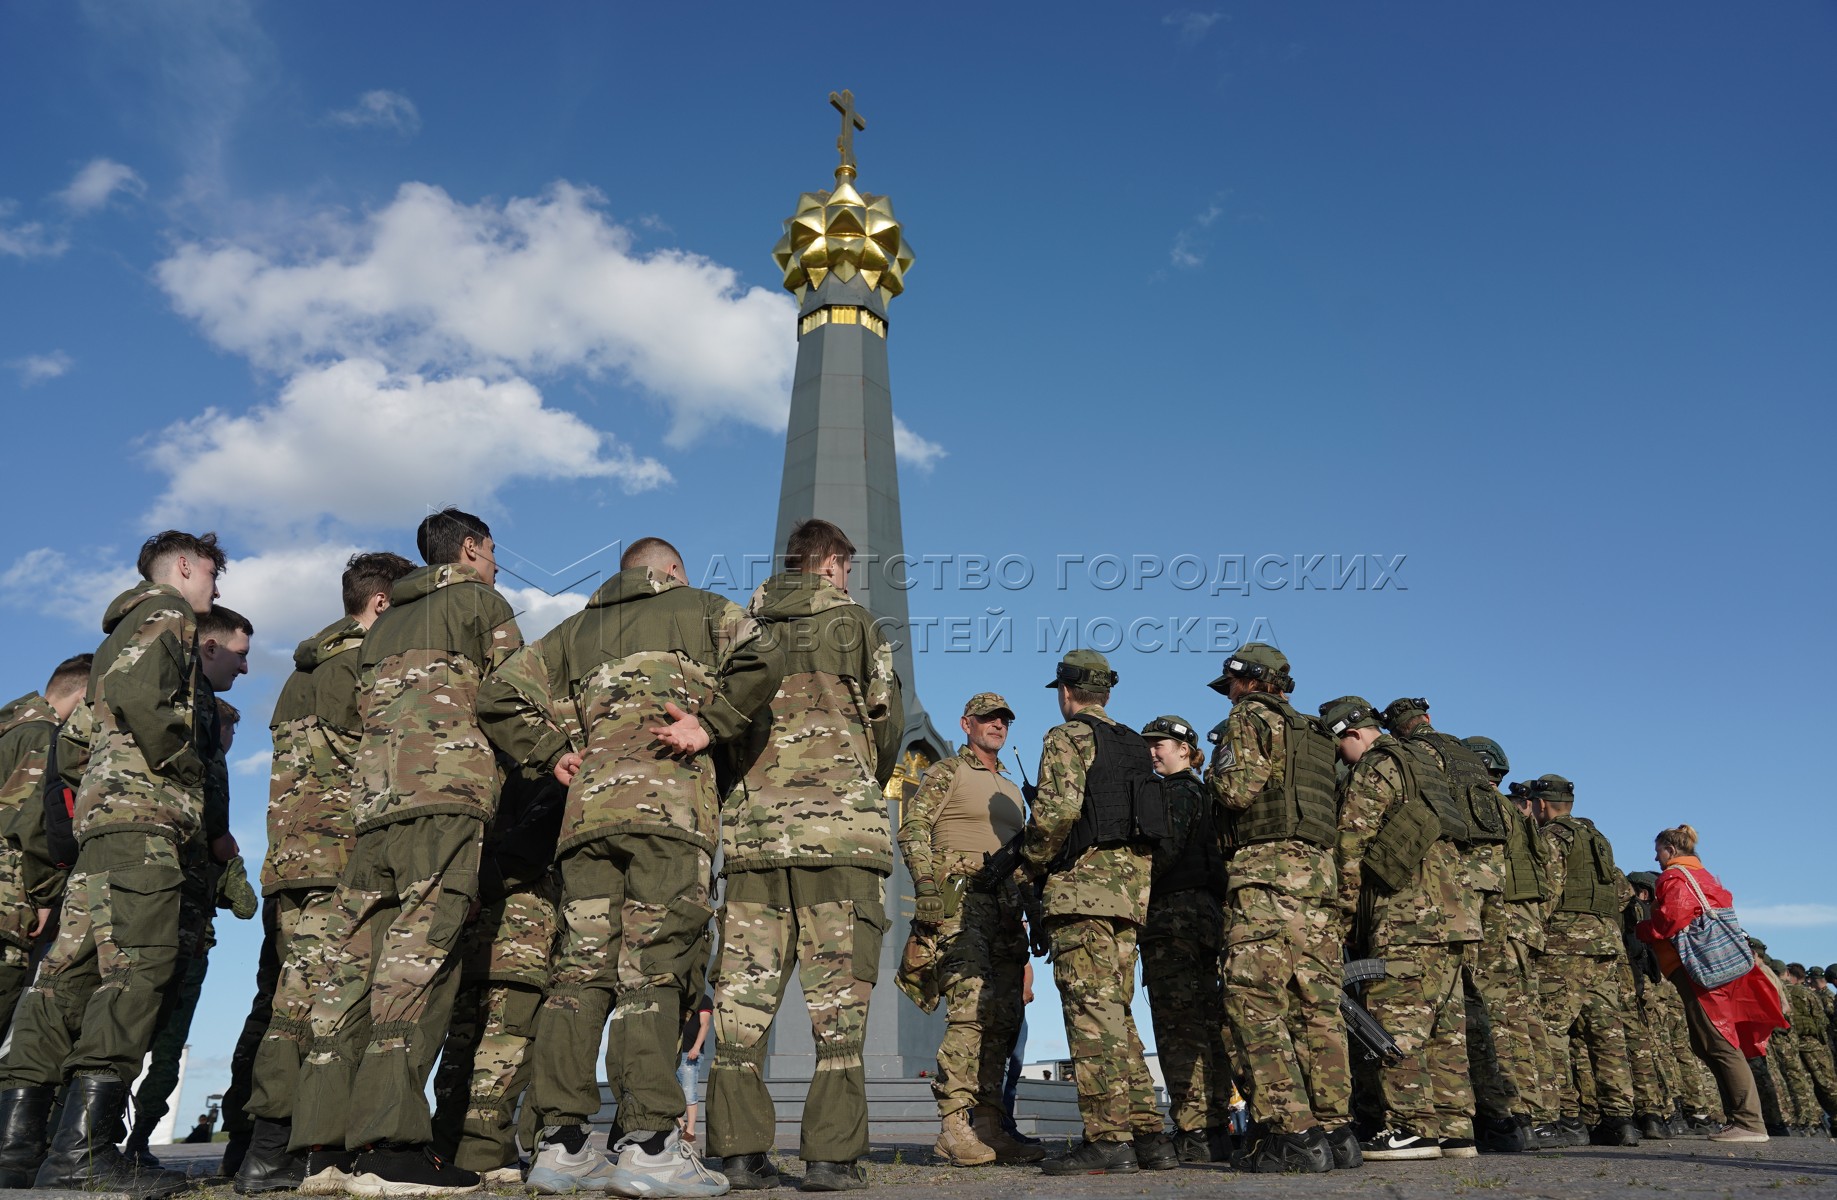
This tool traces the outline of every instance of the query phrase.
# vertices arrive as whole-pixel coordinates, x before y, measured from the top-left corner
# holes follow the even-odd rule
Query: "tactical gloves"
[[[934,881],[922,880],[915,885],[915,896],[914,923],[934,926],[942,921],[944,913],[944,903]]]
[[[253,918],[259,910],[260,901],[249,881],[243,858],[239,855],[225,863],[218,885],[218,907],[228,907],[237,919],[247,920]]]

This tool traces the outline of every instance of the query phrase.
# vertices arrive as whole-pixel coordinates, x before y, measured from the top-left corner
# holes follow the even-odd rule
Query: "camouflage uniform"
[[[1502,1102],[1514,1113],[1537,1115],[1544,1087],[1543,1072],[1548,1069],[1546,1042],[1539,992],[1539,965],[1544,947],[1545,900],[1508,900],[1500,893],[1487,895],[1482,915],[1483,939],[1479,946],[1475,980],[1484,1003],[1481,1012],[1469,1005],[1469,1038],[1474,1036],[1476,1015],[1480,1018],[1506,1089],[1489,1099],[1480,1099],[1481,1110],[1491,1117]],[[1534,823],[1509,802],[1504,807],[1512,838],[1521,838],[1542,863],[1543,840]]]
[[[540,1126],[586,1126],[600,1104],[592,1063],[611,1014],[606,1070],[626,1132],[668,1131],[686,1109],[676,1078],[682,1014],[700,998],[708,955],[709,887],[718,822],[715,771],[710,756],[676,759],[659,754],[650,728],[667,721],[666,702],[694,713],[715,680],[718,663],[744,630],[744,615],[733,603],[642,567],[625,569],[595,592],[585,609],[512,659],[481,696],[481,716],[492,739],[513,759],[545,770],[570,749],[583,754],[583,765],[568,790],[558,849],[562,939],[537,1022],[531,1099]]]
[[[1340,912],[1358,913],[1354,930],[1363,950],[1386,961],[1386,976],[1366,985],[1364,1004],[1396,1041],[1405,1058],[1398,1065],[1381,1070],[1380,1084],[1391,1127],[1429,1138],[1472,1139],[1474,1100],[1468,1073],[1462,969],[1467,947],[1481,940],[1478,893],[1466,889],[1461,850],[1445,837],[1433,842],[1409,879],[1392,892],[1362,869],[1367,849],[1394,810],[1412,800],[1399,759],[1411,751],[1388,735],[1380,735],[1348,773],[1343,785],[1338,854]],[[1424,758],[1414,769],[1437,769]]]
[[[1541,963],[1541,999],[1552,1071],[1544,1086],[1556,1095],[1545,1103],[1565,1117],[1580,1117],[1579,1097],[1573,1082],[1570,1046],[1571,1032],[1578,1032],[1589,1051],[1602,1119],[1631,1119],[1633,1112],[1631,1079],[1615,963],[1622,953],[1619,930],[1610,919],[1593,913],[1553,911],[1546,926],[1545,957]],[[1560,818],[1543,826],[1554,909],[1560,909],[1577,843],[1576,818]],[[1631,888],[1616,871],[1623,901],[1631,896]],[[1587,861],[1576,861],[1574,870],[1593,869]]]
[[[1023,827],[1026,812],[1020,789],[997,768],[991,772],[967,744],[959,753],[930,767],[904,808],[897,838],[912,880],[942,884],[946,895],[960,894],[959,908],[938,922],[938,991],[946,1006],[947,1028],[937,1054],[938,1072],[932,1087],[941,1118],[978,1107],[1004,1112],[1003,1095],[1009,1051],[1021,1027],[1023,970],[1029,955],[1019,896],[1011,881],[991,895],[951,887],[950,880],[971,877],[982,867],[984,855],[998,849]]]
[[[323,1145],[362,1146],[381,1141],[423,1145],[431,1140],[431,1122],[424,1087],[448,1019],[459,975],[446,969],[476,896],[484,824],[494,815],[500,776],[489,744],[477,726],[478,686],[522,643],[509,603],[470,566],[448,562],[416,570],[394,582],[389,603],[363,640],[359,708],[362,726],[357,765],[356,840],[327,924],[328,951],[310,1019],[314,1041],[300,1073],[290,1149]],[[353,1032],[370,1022],[367,1044],[358,1047]]]
[[[273,754],[267,815],[268,848],[261,869],[264,930],[256,996],[232,1059],[232,1082],[223,1099],[223,1126],[233,1136],[248,1125],[242,1111],[271,1120],[290,1120],[301,1066],[312,1040],[311,1014],[316,986],[322,980],[331,950],[327,938],[336,888],[354,843],[354,784],[361,723],[357,707],[363,624],[347,615],[297,644],[293,670],[282,687],[270,724]],[[368,1029],[356,1031],[367,1043]]]
[[[1674,1098],[1666,1087],[1659,1065],[1659,1043],[1644,1019],[1640,990],[1658,986],[1648,979],[1636,980],[1628,959],[1622,956],[1616,966],[1617,985],[1625,1031],[1634,1106],[1638,1115],[1665,1116],[1674,1108]]]
[[[1786,987],[1792,995],[1795,1029],[1800,1030],[1799,1047],[1801,1059],[1812,1084],[1815,1095],[1824,1113],[1837,1114],[1837,1071],[1833,1067],[1830,1045],[1830,1031],[1829,1018],[1823,1000],[1829,997],[1818,984],[1816,991],[1802,983]]]
[[[44,832],[43,799],[48,782],[46,774],[59,720],[49,700],[35,691],[0,708],[0,1038],[10,1022],[15,1006],[30,977],[30,957],[38,907],[48,907],[61,890],[64,873],[51,862]]]
[[[461,980],[433,1088],[436,1106],[433,1122],[436,1144],[459,1168],[483,1173],[518,1163],[515,1110],[531,1078],[529,1051],[550,968],[558,926],[558,882],[550,870],[566,795],[551,776],[512,772],[483,852],[480,914],[468,926],[456,953]]]
[[[758,630],[740,643],[722,666],[721,686],[697,716],[730,758],[736,783],[722,803],[721,820],[726,887],[714,997],[717,1047],[707,1095],[709,1152],[723,1157],[771,1151],[777,1123],[763,1074],[768,1035],[794,962],[810,1014],[818,1062],[804,1107],[800,1154],[805,1161],[854,1162],[868,1149],[863,1051],[868,1008],[887,925],[883,883],[892,866],[892,842],[883,790],[896,765],[905,716],[890,649],[865,609],[818,575],[793,570],[768,579],[748,606]]]
[[[1171,831],[1153,853],[1153,881],[1145,927],[1140,937],[1144,987],[1148,994],[1158,1053],[1168,1091],[1169,1115],[1177,1131],[1201,1131],[1211,1127],[1219,1089],[1228,1097],[1231,1087],[1230,1065],[1220,1035],[1226,1024],[1220,970],[1224,919],[1220,895],[1227,889],[1221,862],[1207,886],[1169,889],[1168,871],[1185,858],[1191,837],[1217,834],[1206,812],[1214,802],[1199,773],[1190,770],[1164,778]]]
[[[1691,1049],[1681,999],[1676,988],[1665,982],[1644,988],[1641,1000],[1648,1027],[1658,1040],[1658,1065],[1670,1088],[1681,1102],[1687,1115],[1713,1118],[1722,1111],[1718,1090],[1707,1068]]]
[[[1770,1042],[1766,1057],[1775,1078],[1781,1106],[1785,1112],[1788,1124],[1797,1127],[1816,1126],[1820,1120],[1820,1111],[1810,1075],[1806,1071],[1800,1052],[1801,1039],[1795,1029],[1783,1029],[1776,1033]],[[1782,995],[1790,994],[1791,988],[1782,981]],[[1788,1020],[1793,1017],[1788,1004]]]
[[[138,1074],[158,1017],[161,997],[178,959],[181,846],[199,836],[202,827],[204,767],[193,719],[197,615],[174,587],[143,583],[114,599],[104,618],[105,641],[98,651],[87,698],[95,718],[89,756],[76,800],[75,830],[81,846],[66,887],[58,934],[16,1014],[12,1046],[0,1070],[0,1087],[56,1086],[75,1074],[115,1074],[128,1083]]]
[[[1278,1134],[1299,1134],[1317,1125],[1331,1131],[1350,1121],[1351,1064],[1339,1009],[1343,926],[1333,849],[1297,837],[1230,848],[1223,971],[1223,1003],[1233,1031],[1235,1067],[1249,1083],[1247,1099],[1251,1119]],[[1205,778],[1227,814],[1243,814],[1263,793],[1282,787],[1288,731],[1267,694],[1253,693],[1238,700],[1224,724]]]

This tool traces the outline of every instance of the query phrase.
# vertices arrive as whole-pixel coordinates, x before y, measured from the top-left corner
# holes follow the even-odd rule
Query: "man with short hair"
[[[941,1114],[936,1152],[953,1166],[1032,1162],[1045,1158],[1044,1147],[1013,1141],[1002,1126],[1007,1049],[1016,1041],[1022,1017],[1021,995],[1028,948],[1021,901],[1013,881],[1005,881],[992,893],[974,892],[967,885],[983,865],[984,857],[1005,845],[1025,824],[1026,805],[1020,788],[1006,776],[999,757],[1015,715],[999,693],[981,692],[967,700],[960,722],[966,743],[957,755],[930,766],[904,808],[897,838],[915,889],[915,923],[936,931],[938,992],[946,1007],[947,1028],[938,1051],[938,1073],[931,1086]]]
[[[492,532],[481,518],[450,506],[423,519],[416,545],[428,565],[395,581],[388,606],[362,640],[359,710],[362,729],[357,755],[356,840],[334,900],[340,944],[329,954],[310,1019],[314,1041],[299,1074],[290,1149],[337,1146],[362,1153],[349,1165],[347,1188],[361,1194],[449,1194],[477,1189],[480,1178],[447,1162],[431,1148],[431,1116],[425,1091],[460,978],[449,962],[476,896],[484,827],[496,810],[499,782],[495,757],[478,723],[478,689],[523,642],[512,609],[494,586],[497,570]],[[353,1033],[367,1024],[368,1042],[358,1046]]]
[[[1351,1064],[1339,1009],[1343,928],[1334,855],[1338,803],[1334,745],[1314,718],[1298,713],[1286,700],[1295,685],[1286,655],[1266,643],[1249,643],[1227,658],[1220,676],[1207,685],[1232,701],[1232,712],[1211,735],[1216,747],[1206,778],[1220,806],[1229,875],[1223,974],[1224,1003],[1236,1046],[1235,1065],[1246,1079],[1255,1139],[1239,1156],[1247,1169],[1263,1173],[1356,1168],[1361,1160],[1358,1137],[1351,1125]]]
[[[142,581],[109,603],[86,695],[94,723],[89,759],[77,793],[74,826],[81,847],[66,886],[58,935],[17,1011],[11,1047],[0,1067],[0,1165],[23,1174],[42,1149],[47,1118],[58,1087],[67,1083],[60,1122],[35,1177],[37,1186],[127,1190],[148,1196],[168,1194],[186,1185],[182,1173],[142,1170],[118,1153],[130,1082],[139,1072],[178,958],[182,846],[203,836],[206,763],[198,743],[195,684],[198,618],[211,610],[225,557],[213,534],[196,536],[171,529],[146,540],[138,558]]]
[[[311,1036],[310,1018],[314,992],[323,975],[335,890],[355,839],[352,811],[361,721],[358,714],[360,649],[365,634],[387,607],[394,583],[415,569],[407,558],[379,550],[350,557],[341,576],[342,617],[296,645],[293,670],[281,688],[270,723],[273,752],[267,820],[267,851],[261,868],[264,938],[257,969],[256,995],[232,1056],[231,1082],[222,1103],[223,1125],[229,1138],[222,1166],[241,1194],[298,1188],[308,1174],[339,1169],[336,1153],[314,1167],[288,1149],[297,1079]]]
[[[868,1148],[864,1049],[868,1009],[887,923],[883,886],[893,862],[884,789],[896,767],[905,718],[890,648],[868,612],[847,595],[854,544],[837,525],[816,518],[799,523],[787,539],[784,570],[762,584],[748,608],[755,630],[738,643],[721,668],[719,686],[694,714],[668,703],[669,725],[653,727],[660,742],[680,755],[700,752],[712,742],[723,743],[737,781],[722,803],[723,869],[726,885],[715,988],[716,1059],[709,1079],[708,1144],[736,1191],[777,1186],[769,1154],[777,1135],[773,1104],[762,1074],[768,1038],[788,976],[798,961],[816,1049],[816,1072],[805,1101],[799,1154],[806,1163],[803,1190],[855,1190],[867,1187],[860,1160]]]
[[[1083,1123],[1083,1140],[1065,1155],[1041,1163],[1048,1175],[1122,1173],[1178,1167],[1178,1158],[1165,1132],[1131,1010],[1140,932],[1147,918],[1153,842],[1166,833],[1166,804],[1144,739],[1104,711],[1118,677],[1100,652],[1080,649],[1065,654],[1047,687],[1055,689],[1063,722],[1046,733],[1041,753],[1037,789],[1022,845],[1026,871],[1044,880],[1042,899]]]
[[[721,826],[715,764],[711,756],[660,757],[650,729],[680,701],[693,707],[716,686],[718,669],[749,625],[741,608],[721,596],[689,586],[681,554],[662,538],[645,536],[625,549],[618,573],[596,590],[583,610],[513,657],[480,693],[484,730],[509,758],[569,784],[558,836],[549,838],[559,882],[560,944],[547,978],[548,992],[512,992],[516,1023],[534,1026],[529,1103],[541,1135],[527,1183],[543,1194],[603,1189],[657,1196],[721,1194],[727,1181],[707,1169],[676,1132],[686,1101],[676,1075],[682,1017],[701,998],[709,953],[710,885]],[[601,1105],[593,1059],[606,1037],[608,1076],[623,1133],[613,1163],[587,1146],[591,1120]],[[507,1105],[496,1114],[508,1129]]]

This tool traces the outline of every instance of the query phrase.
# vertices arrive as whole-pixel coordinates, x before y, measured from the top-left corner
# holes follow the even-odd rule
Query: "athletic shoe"
[[[352,1176],[345,1188],[349,1194],[368,1198],[457,1195],[480,1190],[480,1179],[476,1173],[456,1167],[426,1144],[404,1143],[380,1143],[359,1155],[352,1169]]]
[[[1332,1160],[1333,1169],[1338,1170],[1355,1169],[1363,1165],[1363,1156],[1356,1129],[1349,1123],[1326,1135],[1328,1145]]]
[[[616,1166],[588,1144],[586,1127],[577,1125],[544,1127],[526,1185],[537,1193],[554,1195],[581,1192],[606,1192],[612,1190]]]
[[[1318,1125],[1299,1133],[1265,1132],[1244,1157],[1241,1168],[1255,1173],[1325,1173],[1334,1169],[1334,1157],[1327,1135]]]
[[[708,1168],[690,1142],[684,1142],[673,1129],[664,1140],[662,1147],[654,1152],[646,1150],[644,1144],[652,1135],[637,1133],[629,1134],[619,1146],[617,1162],[611,1177],[611,1191],[626,1197],[697,1197],[726,1195],[730,1188],[726,1177]]]
[[[1130,1141],[1081,1142],[1066,1155],[1041,1162],[1041,1171],[1047,1175],[1106,1174],[1129,1174],[1139,1172],[1140,1168],[1134,1146]]]
[[[1466,1138],[1441,1138],[1437,1140],[1443,1158],[1464,1158],[1477,1157],[1479,1153],[1475,1140]]]
[[[1710,1141],[1728,1143],[1763,1143],[1769,1141],[1769,1135],[1765,1132],[1746,1129],[1733,1125],[1708,1135]]]
[[[345,1195],[357,1154],[340,1148],[318,1148],[308,1152],[304,1169],[304,1178],[298,1189],[302,1195]]]
[[[1442,1158],[1442,1150],[1437,1140],[1425,1137],[1405,1129],[1387,1129],[1362,1142],[1360,1147],[1364,1158],[1369,1161],[1404,1161]]]

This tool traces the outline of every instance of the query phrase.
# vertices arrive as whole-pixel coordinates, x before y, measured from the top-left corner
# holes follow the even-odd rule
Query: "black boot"
[[[1178,1168],[1180,1158],[1171,1139],[1164,1133],[1151,1134],[1138,1134],[1132,1140],[1138,1166],[1145,1170],[1166,1170]]]
[[[1510,1114],[1503,1117],[1485,1118],[1479,1124],[1477,1143],[1480,1151],[1487,1154],[1525,1152],[1529,1147],[1529,1125],[1528,1118],[1521,1120],[1518,1115]]]
[[[1041,1171],[1048,1175],[1109,1174],[1136,1174],[1140,1169],[1133,1144],[1127,1141],[1090,1142],[1083,1141],[1064,1156],[1048,1159],[1040,1164]]]
[[[289,1151],[288,1146],[291,1135],[291,1123],[257,1118],[233,1185],[235,1192],[244,1195],[271,1191],[298,1190],[305,1178],[306,1154]]]
[[[1638,1131],[1642,1139],[1667,1140],[1671,1133],[1663,1121],[1656,1113],[1636,1114],[1635,1119]]]
[[[723,1160],[721,1171],[727,1176],[731,1190],[768,1190],[780,1186],[780,1176],[769,1154],[760,1152],[748,1154],[729,1156]]]
[[[52,1137],[48,1155],[37,1170],[35,1187],[128,1192],[145,1200],[172,1195],[188,1186],[187,1176],[177,1171],[139,1169],[118,1152],[115,1145],[125,1134],[123,1118],[128,1098],[128,1086],[114,1075],[83,1075],[72,1078],[67,1091],[62,1116]]]
[[[1629,1117],[1606,1117],[1589,1131],[1589,1144],[1600,1146],[1636,1146],[1640,1144],[1641,1134],[1633,1119]]]
[[[49,1085],[10,1089],[0,1093],[0,1188],[27,1188],[32,1186],[36,1171],[45,1154],[49,1117],[55,1098],[55,1090]]]
[[[252,1138],[252,1129],[238,1129],[227,1137],[219,1171],[220,1176],[233,1179],[240,1171],[241,1165],[248,1151]]]

